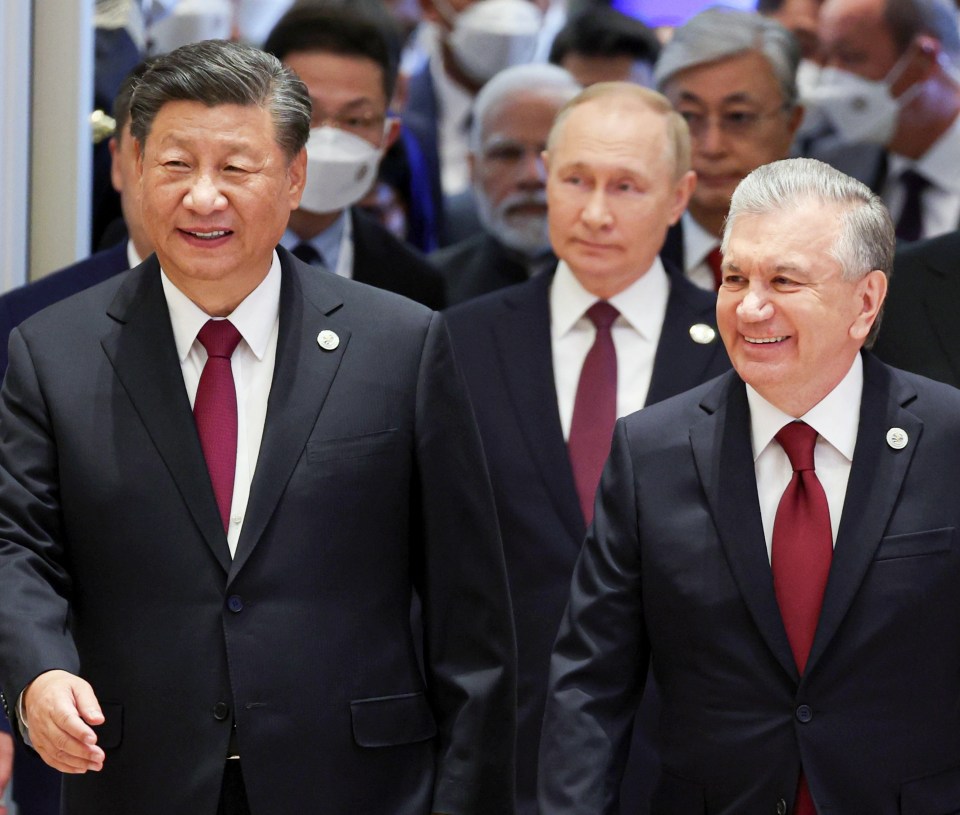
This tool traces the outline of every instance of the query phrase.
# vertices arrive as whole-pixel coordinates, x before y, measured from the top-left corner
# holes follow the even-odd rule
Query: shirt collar
[[[957,171],[957,159],[960,154],[960,116],[957,116],[947,130],[918,160],[914,161],[900,155],[891,153],[889,159],[889,176],[898,177],[908,168],[913,168],[932,184],[955,194],[960,194],[960,175]]]
[[[281,274],[279,257],[274,250],[271,266],[265,278],[237,307],[228,317],[258,359],[262,359],[279,312]],[[169,312],[178,354],[181,364],[186,360],[200,330],[210,317],[182,292],[161,269],[161,280]]]
[[[659,340],[666,304],[669,294],[669,282],[660,258],[656,257],[649,269],[627,288],[612,297],[608,301],[618,309],[622,318],[645,339],[654,344]],[[552,333],[554,338],[559,338],[569,333],[586,312],[599,298],[587,291],[577,279],[565,261],[560,261],[552,282],[550,296]]]
[[[288,228],[282,237],[280,242],[283,247],[289,250],[293,249],[302,242],[308,243],[321,255],[325,267],[330,271],[337,271],[341,246],[350,216],[349,208],[345,208],[340,215],[329,227],[307,240],[301,238]]]
[[[857,354],[848,372],[832,391],[800,418],[815,429],[820,435],[846,458],[852,462],[857,437],[863,385],[863,367],[861,354]],[[748,384],[746,388],[750,412],[754,461],[763,452],[780,430],[795,419],[770,403]]]
[[[685,211],[682,216],[682,230],[685,271],[689,271],[701,265],[713,249],[719,246],[718,238],[706,230],[690,215],[689,211]]]

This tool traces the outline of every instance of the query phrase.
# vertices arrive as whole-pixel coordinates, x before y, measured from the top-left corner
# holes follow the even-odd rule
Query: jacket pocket
[[[945,771],[904,783],[901,787],[900,815],[958,815],[960,811],[960,767],[955,767]]]
[[[307,459],[309,463],[316,463],[334,460],[354,459],[381,454],[387,451],[395,444],[399,434],[396,429],[387,429],[357,436],[328,439],[314,439],[307,442]]]
[[[434,737],[437,732],[436,724],[430,707],[423,692],[355,700],[351,702],[352,729],[356,743],[363,747],[386,747],[425,741]]]
[[[101,709],[105,718],[104,724],[92,728],[97,735],[97,745],[105,750],[118,747],[122,743],[123,727],[123,705],[116,703],[101,703]]]
[[[662,769],[660,777],[652,799],[651,815],[701,815],[706,812],[706,797],[703,785],[680,777],[673,774],[667,769]]]
[[[951,527],[884,537],[880,543],[875,556],[877,561],[924,556],[948,552],[952,548],[955,529]]]

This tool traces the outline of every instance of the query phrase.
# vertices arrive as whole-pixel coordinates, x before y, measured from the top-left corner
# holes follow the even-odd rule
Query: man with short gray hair
[[[479,216],[481,232],[432,254],[430,258],[445,278],[448,305],[453,305],[525,279],[556,266],[556,258],[551,251],[547,227],[546,182],[542,156],[553,120],[561,107],[581,89],[568,71],[552,65],[532,64],[511,67],[500,72],[482,88],[473,105],[469,160],[472,180],[472,197]]]
[[[950,0],[826,0],[820,14],[820,35],[826,66],[811,102],[816,112],[834,127],[840,144],[821,149],[816,156],[865,182],[884,199],[895,221],[898,240],[911,241],[943,235],[960,227],[960,79],[960,37],[958,13]]]
[[[960,627],[960,538],[960,510],[954,488],[960,476],[960,393],[945,385],[888,367],[866,351],[877,328],[893,256],[893,225],[881,201],[866,186],[813,159],[790,159],[762,166],[742,181],[734,194],[724,236],[723,284],[716,305],[719,329],[735,370],[709,383],[620,420],[598,494],[597,514],[574,573],[569,604],[554,649],[541,749],[541,815],[612,813],[630,724],[649,664],[664,697],[659,729],[662,770],[652,804],[657,813],[852,813],[951,812],[960,807]]]
[[[721,231],[733,191],[740,180],[760,165],[787,157],[803,113],[797,104],[796,72],[800,54],[792,36],[778,23],[754,13],[715,8],[701,12],[676,31],[659,58],[655,71],[656,87],[668,97],[691,129],[692,163],[698,179],[687,212],[668,234],[662,256],[683,270],[687,277],[704,289],[715,290],[719,287],[721,257],[719,249]]]
[[[274,57],[246,45],[207,41],[178,49],[154,62],[135,89],[131,107],[144,224],[156,253],[129,272],[48,308],[13,330],[0,407],[0,699],[16,727],[47,763],[65,773],[61,810],[68,815],[252,815],[268,813],[512,813],[515,675],[514,641],[503,559],[480,442],[441,316],[405,298],[317,270],[277,245],[304,188],[311,105],[305,84]]]

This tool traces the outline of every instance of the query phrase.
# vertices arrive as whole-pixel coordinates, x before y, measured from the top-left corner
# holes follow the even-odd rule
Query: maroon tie
[[[775,518],[772,545],[772,567],[775,591],[787,635],[800,673],[804,671],[818,621],[832,557],[832,536],[828,505],[824,490],[815,473],[814,452],[817,432],[804,422],[792,422],[779,431],[776,438],[786,453],[794,470],[791,480],[781,498]],[[805,778],[801,772],[793,815],[817,815]]]
[[[619,314],[618,310],[606,301],[598,301],[586,313],[597,329],[595,339],[585,359],[578,382],[568,442],[568,449],[581,508],[587,525],[592,521],[594,498],[604,463],[609,454],[616,417],[617,379],[617,357],[611,334],[611,325]]]
[[[229,320],[216,320],[210,319],[199,332],[197,338],[207,351],[208,358],[201,375],[194,404],[194,415],[200,441],[225,531],[228,527],[235,477],[238,428],[236,391],[231,368],[231,357],[242,336]]]
[[[722,283],[722,254],[719,246],[713,248],[707,256],[706,260],[713,274],[714,280],[714,289],[718,291]]]

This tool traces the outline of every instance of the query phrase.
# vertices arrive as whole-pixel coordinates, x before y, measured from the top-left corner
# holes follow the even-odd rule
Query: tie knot
[[[304,241],[297,244],[291,251],[294,256],[308,264],[315,266],[324,266],[324,259],[320,252],[309,242]]]
[[[607,301],[600,300],[588,309],[586,313],[587,316],[598,330],[609,329],[612,324],[620,314],[618,310]]]
[[[241,338],[241,334],[229,320],[211,320],[207,321],[198,333],[197,338],[206,350],[209,357],[221,357],[230,359]]]
[[[782,428],[775,437],[786,453],[794,470],[814,470],[814,449],[818,431],[804,422],[791,422]]]
[[[905,190],[909,194],[919,194],[932,184],[926,177],[912,169],[907,169],[901,173],[900,180]]]

